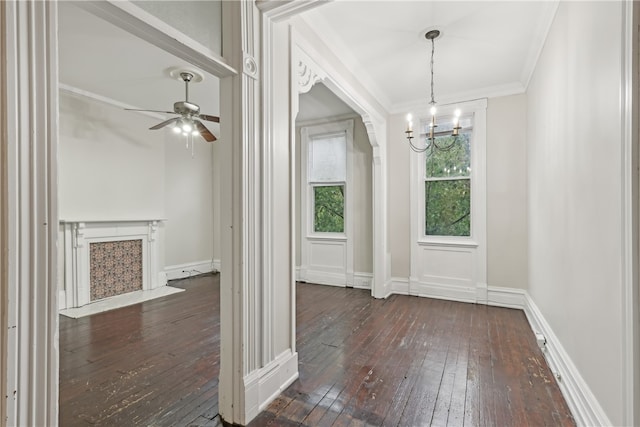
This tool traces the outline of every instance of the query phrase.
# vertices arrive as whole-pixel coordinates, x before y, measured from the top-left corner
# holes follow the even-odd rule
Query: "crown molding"
[[[256,6],[267,16],[274,22],[281,21],[332,1],[334,0],[256,0]]]
[[[73,86],[62,83],[58,83],[58,87],[60,92],[83,97],[120,109],[131,109],[136,110],[141,109],[141,107],[130,105],[89,91],[83,90]],[[167,116],[162,114],[146,111],[132,111],[132,112],[148,116],[157,119],[163,120],[167,118]]]
[[[442,106],[450,104],[464,102],[485,98],[492,98],[520,94],[524,93],[527,89],[519,82],[508,83],[508,84],[489,87],[463,92],[446,95],[441,97],[438,105]],[[416,110],[423,110],[427,108],[428,104],[426,97],[407,102],[396,104],[390,109],[390,114],[400,114]]]

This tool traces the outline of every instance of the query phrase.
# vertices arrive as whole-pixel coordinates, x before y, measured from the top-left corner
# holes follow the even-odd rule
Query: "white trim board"
[[[279,355],[270,363],[244,377],[246,419],[252,419],[256,416],[263,410],[279,395],[298,378],[298,354],[288,349]]]
[[[347,274],[339,274],[315,269],[311,270],[304,266],[299,266],[295,268],[295,280],[299,282],[322,285],[341,287],[350,287],[358,289],[366,289],[371,290],[373,286],[374,277],[373,273],[365,272],[355,272],[351,275]]]
[[[167,280],[173,280],[186,278],[219,270],[215,268],[215,260],[206,260],[204,261],[200,261],[169,266],[165,266],[164,270]],[[218,259],[218,268],[220,262]]]

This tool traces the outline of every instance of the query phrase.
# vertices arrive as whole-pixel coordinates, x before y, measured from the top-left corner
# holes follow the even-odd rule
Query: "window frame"
[[[353,155],[354,119],[339,121],[301,127],[301,173],[300,177],[301,187],[301,218],[302,234],[304,238],[314,240],[327,240],[346,241],[349,247],[352,243],[350,238],[353,227],[350,190],[353,180],[352,161]],[[309,167],[310,143],[315,139],[334,136],[340,134],[345,134],[346,166],[346,179],[342,181],[313,181],[309,179]],[[316,232],[314,225],[315,207],[314,186],[331,186],[340,185],[344,186],[344,228],[344,232]]]
[[[437,114],[441,121],[445,117],[453,115],[454,111],[458,108],[463,111],[463,117],[471,116],[472,120],[470,160],[471,172],[469,176],[471,193],[470,206],[471,211],[469,236],[439,236],[426,234],[425,184],[427,180],[426,173],[426,153],[414,153],[407,148],[410,153],[410,166],[411,222],[411,232],[414,240],[420,246],[478,247],[485,244],[486,238],[486,107],[487,103],[486,98],[474,101],[438,106]],[[415,115],[419,121],[430,117],[429,111],[425,109]],[[419,146],[424,141],[416,141]]]

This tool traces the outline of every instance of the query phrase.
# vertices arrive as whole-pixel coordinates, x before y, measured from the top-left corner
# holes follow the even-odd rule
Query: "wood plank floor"
[[[576,425],[536,342],[535,338],[522,311],[398,295],[382,300],[371,299],[369,291],[303,284],[297,286],[297,340],[301,377],[251,423],[252,427],[269,425],[280,426],[304,425],[309,426],[570,426]]]
[[[572,418],[521,311],[403,296],[393,296],[386,300],[373,300],[368,291],[304,284],[297,284],[297,341],[300,363],[300,378],[252,422],[249,426],[346,426],[415,426],[428,425],[510,426],[575,425]],[[127,426],[220,426],[217,414],[217,380],[219,369],[219,275],[209,275],[173,283],[188,291],[141,304],[76,320],[60,317],[60,426],[108,425]]]
[[[187,291],[127,307],[78,319],[60,316],[60,427],[93,425],[114,426],[220,426],[218,414],[218,386],[220,337],[219,310],[219,275],[206,275],[173,282],[172,286],[183,288]]]

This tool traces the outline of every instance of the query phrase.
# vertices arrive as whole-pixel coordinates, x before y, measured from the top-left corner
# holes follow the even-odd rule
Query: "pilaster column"
[[[57,174],[57,2],[26,0],[2,2],[0,17],[0,88],[0,130],[1,158],[0,221],[6,232],[1,233],[2,265],[1,289],[3,341],[0,346],[3,359],[6,351],[6,362],[0,375],[2,380],[3,424],[25,426],[58,425],[58,354],[57,271],[56,250],[58,231],[56,178]]]

